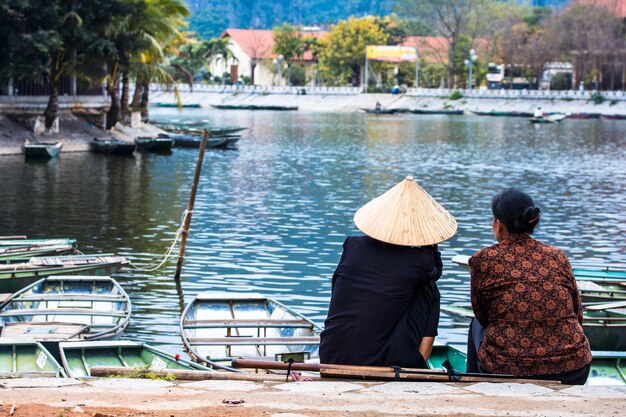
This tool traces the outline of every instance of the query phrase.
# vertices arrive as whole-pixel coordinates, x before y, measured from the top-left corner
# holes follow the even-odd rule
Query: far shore
[[[183,105],[199,106],[201,111],[213,112],[228,111],[215,109],[211,105],[220,104],[270,106],[297,106],[299,112],[336,113],[363,112],[364,109],[374,109],[378,101],[384,109],[395,109],[406,111],[418,109],[427,110],[463,110],[467,116],[476,112],[499,111],[533,113],[538,106],[545,113],[620,115],[626,115],[626,101],[613,102],[608,100],[601,104],[596,104],[590,100],[556,100],[467,98],[454,99],[438,97],[419,97],[406,95],[378,94],[312,95],[229,93],[199,91],[181,93]],[[60,132],[55,134],[36,135],[28,128],[14,118],[0,112],[0,155],[21,154],[25,139],[36,142],[64,140],[63,152],[89,151],[89,142],[96,138],[115,138],[130,141],[139,136],[155,136],[163,131],[152,125],[143,123],[140,128],[133,129],[123,125],[108,131],[103,130],[69,110],[60,111]],[[176,98],[173,92],[153,91],[151,95],[151,102],[155,109],[160,104],[172,106],[176,104]],[[399,115],[393,117],[425,117],[420,115]],[[107,99],[103,97],[103,104]]]

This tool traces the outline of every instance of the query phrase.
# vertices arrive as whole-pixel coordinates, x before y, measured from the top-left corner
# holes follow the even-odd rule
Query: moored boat
[[[413,114],[434,115],[463,115],[464,111],[463,110],[453,109],[412,109],[408,111]]]
[[[0,246],[0,263],[7,263],[19,261],[26,261],[30,258],[36,256],[48,256],[56,254],[59,255],[73,250],[75,245],[34,245],[32,246],[10,246],[6,247]]]
[[[484,116],[503,117],[518,117],[531,118],[533,117],[533,113],[517,111],[498,111],[494,110],[490,111],[479,111],[474,110],[470,111],[476,115]]]
[[[587,113],[583,112],[581,113],[574,113],[569,115],[569,118],[576,119],[597,119],[601,117],[601,113]]]
[[[69,256],[45,257],[31,258],[28,262],[0,265],[0,292],[11,293],[31,284],[44,277],[56,275],[109,275],[118,271],[124,266],[129,264],[129,261],[123,257],[102,255],[71,255]]]
[[[626,308],[621,308],[610,309],[591,311],[587,309],[583,309],[583,329],[593,350],[626,350]],[[454,318],[460,319],[464,322],[468,322],[475,316],[470,303],[455,303],[441,307],[441,311]]]
[[[199,148],[202,140],[202,138],[198,136],[186,135],[174,135],[172,138],[174,142],[174,147],[195,148]],[[222,146],[226,143],[228,139],[224,137],[213,137],[211,136],[207,138],[206,148],[210,148]]]
[[[63,145],[63,141],[62,140],[55,142],[26,142],[23,147],[24,154],[25,158],[49,159],[57,157],[60,153]]]
[[[616,114],[608,115],[604,114],[600,116],[601,119],[608,120],[626,120],[626,115]]]
[[[22,339],[0,338],[0,378],[37,377],[67,377],[63,368],[43,345],[33,339]]]
[[[16,247],[23,246],[21,247],[34,246],[61,245],[72,245],[74,248],[76,245],[76,239],[66,238],[37,239],[16,239],[10,238],[12,239],[0,239],[0,247]]]
[[[592,360],[590,374],[585,385],[626,385],[626,352],[616,351],[592,351]],[[443,369],[443,361],[448,360],[454,369],[460,372],[466,372],[466,354],[451,346],[445,345],[435,345],[428,363],[430,369]]]
[[[120,155],[129,155],[133,153],[136,147],[135,143],[125,141],[117,139],[101,139],[95,138],[90,142],[90,146],[93,151],[100,153]]]
[[[93,340],[113,338],[125,329],[129,322],[132,308],[130,299],[121,286],[112,278],[105,276],[56,276],[42,279],[15,293],[0,305],[0,323],[2,327],[0,338],[33,338],[39,341],[54,342],[69,340]]]
[[[208,371],[209,369],[193,362],[145,344],[126,340],[114,341],[66,342],[59,343],[60,358],[68,377],[77,378],[91,377],[90,369],[94,367],[111,366],[129,368],[148,368],[155,371],[182,370],[201,370]]]
[[[134,139],[135,144],[138,151],[145,152],[167,152],[171,151],[174,142],[172,138],[166,137],[139,137]]]
[[[294,111],[298,110],[298,106],[293,106],[271,105],[237,105],[215,104],[210,105],[216,109],[235,110],[261,110],[284,111]]]
[[[230,369],[222,363],[231,362],[234,357],[256,358],[270,356],[279,360],[286,360],[291,357],[301,360],[318,357],[320,328],[302,315],[272,299],[256,293],[207,292],[198,294],[192,302],[187,305],[181,317],[180,324],[181,337],[186,350],[195,362],[215,368]]]
[[[180,104],[180,105],[176,103],[168,103],[159,102],[151,104],[156,107],[171,108],[176,108],[180,107],[185,108],[201,108],[201,104],[197,103]]]

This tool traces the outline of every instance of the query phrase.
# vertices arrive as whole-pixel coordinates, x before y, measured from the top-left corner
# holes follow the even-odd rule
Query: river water
[[[125,336],[181,351],[178,324],[181,306],[202,291],[257,291],[277,299],[321,324],[325,318],[330,296],[330,282],[345,235],[359,233],[352,222],[353,213],[362,205],[410,175],[458,219],[458,234],[442,246],[445,271],[439,283],[443,304],[469,300],[469,273],[449,261],[455,253],[469,254],[494,242],[490,226],[490,199],[500,189],[514,185],[532,195],[544,213],[535,237],[566,250],[573,263],[599,265],[626,260],[626,122],[597,120],[568,120],[556,125],[531,125],[526,119],[467,116],[378,115],[281,112],[153,109],[152,117],[159,121],[206,120],[211,127],[241,126],[248,128],[235,150],[207,150],[195,207],[182,277],[183,301],[179,298],[173,278],[175,259],[154,273],[130,269],[115,276],[133,298],[133,318]],[[171,155],[106,156],[89,153],[64,153],[56,160],[45,163],[25,163],[21,156],[0,156],[0,235],[25,234],[32,237],[76,237],[83,253],[113,252],[129,257],[136,266],[146,268],[161,257],[172,242],[188,199],[198,151],[176,148]],[[451,320],[442,314],[439,340],[462,344],[466,330],[453,328]]]

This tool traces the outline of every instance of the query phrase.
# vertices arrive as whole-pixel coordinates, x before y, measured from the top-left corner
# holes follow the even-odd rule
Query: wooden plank
[[[189,344],[202,345],[296,345],[319,344],[320,338],[316,336],[312,336],[310,337],[287,337],[283,338],[253,337],[237,337],[215,338],[188,338]]]
[[[111,302],[118,301],[125,302],[126,298],[120,295],[104,294],[52,294],[41,294],[23,295],[18,297],[13,301],[17,302],[28,301],[83,301],[106,302]]]
[[[217,320],[185,320],[183,323],[183,327],[188,328],[218,328],[222,327],[243,328],[279,328],[283,327],[288,328],[313,328],[313,325],[304,319],[286,320],[280,320],[268,319],[264,320],[248,319],[219,319]]]
[[[601,304],[591,305],[585,307],[586,310],[595,311],[606,310],[626,307],[626,300],[615,302]]]
[[[101,316],[120,317],[124,317],[129,313],[125,311],[100,310],[81,308],[60,308],[58,309],[51,308],[47,309],[18,309],[1,312],[0,317],[24,316],[41,315],[80,315]]]

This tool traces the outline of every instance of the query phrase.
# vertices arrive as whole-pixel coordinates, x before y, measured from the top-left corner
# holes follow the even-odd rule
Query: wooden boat
[[[94,138],[90,144],[91,149],[96,152],[100,153],[122,155],[129,155],[133,153],[136,147],[135,143],[125,141],[116,139],[102,139]]]
[[[626,308],[618,308],[614,309],[606,309],[595,311],[584,309],[583,314],[583,329],[588,339],[593,350],[626,350]],[[441,311],[455,318],[460,319],[465,322],[469,322],[474,316],[472,308],[469,303],[456,303],[441,307]]]
[[[56,142],[26,142],[23,147],[25,158],[51,159],[57,157],[61,151],[63,145],[63,141],[61,140]]]
[[[516,111],[497,111],[493,110],[488,112],[482,111],[470,111],[476,115],[484,116],[503,117],[520,117],[529,118],[533,117],[533,113]]]
[[[608,120],[626,120],[626,115],[615,114],[611,115],[606,115],[604,114],[600,116],[601,119]]]
[[[294,111],[298,110],[298,106],[293,106],[271,105],[232,105],[220,104],[214,105],[212,104],[211,106],[217,109],[236,110],[261,110],[284,111]]]
[[[175,147],[194,148],[199,148],[202,140],[200,136],[184,135],[174,135],[172,139],[173,139]],[[206,148],[210,148],[222,146],[228,142],[228,138],[220,137],[208,137],[207,139]]]
[[[36,256],[43,256],[58,255],[74,250],[74,245],[34,245],[32,246],[7,246],[9,247],[0,246],[0,263],[7,263],[19,261],[26,261],[30,258]]]
[[[554,113],[556,114],[544,115],[545,116],[539,118],[533,117],[529,119],[530,123],[541,124],[558,123],[562,121],[564,119],[572,116],[570,116],[563,114],[558,114]]]
[[[436,115],[440,115],[438,114],[447,115],[463,115],[464,111],[463,110],[453,109],[436,109],[438,110],[432,109],[412,109],[408,111],[413,114]]]
[[[201,108],[201,105],[197,103],[185,104],[178,105],[177,103],[166,103],[159,102],[151,104],[156,107],[171,108],[176,108],[180,107],[185,108]]]
[[[363,111],[370,114],[394,114],[399,112],[399,109],[377,109],[359,108]]]
[[[223,139],[225,139],[224,143],[212,147],[223,149],[231,147],[237,143],[241,138],[241,136],[237,135],[228,135],[223,137]]]
[[[75,378],[82,378],[91,377],[90,369],[94,367],[111,366],[129,368],[149,368],[156,371],[181,370],[200,370],[209,371],[210,369],[175,355],[145,344],[126,340],[114,341],[64,342],[59,343],[60,358],[68,377]]]
[[[195,124],[191,122],[189,124],[185,123],[179,124],[156,124],[162,129],[175,134],[186,134],[196,136],[201,136],[204,129],[206,129],[210,136],[219,136],[237,133],[248,128],[243,127],[223,128],[201,128],[208,123],[204,121],[198,124]]]
[[[121,286],[113,279],[107,276],[56,276],[42,279],[13,294],[9,299],[0,304],[0,323],[2,327],[0,338],[33,338],[39,341],[54,342],[69,340],[93,340],[113,338],[125,329],[129,322],[132,308],[130,299]]]
[[[11,265],[0,265],[0,292],[11,293],[31,284],[44,277],[57,275],[109,275],[118,271],[124,266],[129,264],[129,261],[123,257],[102,255],[72,255],[70,256],[44,257],[31,258],[28,262],[9,264]]]
[[[37,246],[60,245],[72,245],[74,248],[76,245],[76,239],[67,238],[39,239],[29,239],[25,238],[23,239],[0,239],[0,247],[20,247]]]
[[[302,315],[274,300],[257,293],[242,293],[209,292],[198,294],[182,313],[180,324],[181,337],[186,350],[194,361],[214,368],[231,369],[220,363],[229,362],[235,357],[257,358],[270,356],[279,360],[286,360],[291,357],[301,360],[318,357],[320,328]]]
[[[626,385],[626,352],[612,351],[592,351],[592,360],[590,373],[586,385]],[[428,363],[430,369],[443,369],[443,363],[446,359],[450,362],[454,369],[460,372],[466,372],[466,354],[451,346],[445,345],[435,345]]]
[[[22,339],[0,338],[0,378],[33,377],[67,377],[63,368],[43,345],[33,339]]]
[[[170,152],[173,146],[174,140],[168,137],[139,137],[134,139],[135,144],[138,151],[145,152]]]
[[[582,112],[584,113],[574,113],[569,115],[569,118],[576,119],[596,119],[600,118],[601,114],[599,113],[588,113]]]

